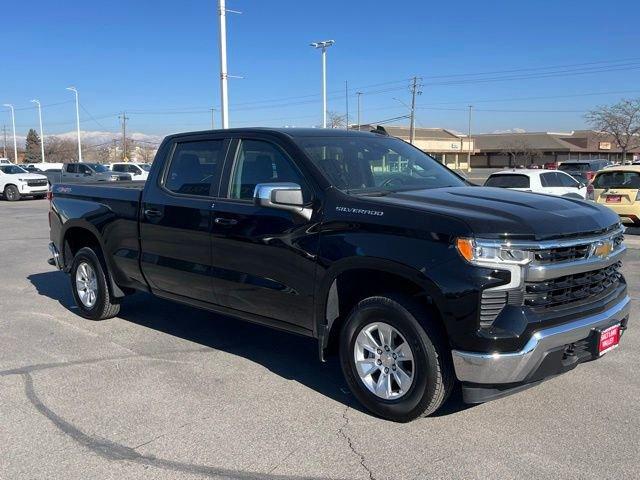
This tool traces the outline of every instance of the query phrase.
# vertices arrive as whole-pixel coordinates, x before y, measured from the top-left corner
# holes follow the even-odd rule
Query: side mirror
[[[254,192],[254,203],[259,206],[293,212],[298,214],[307,220],[311,219],[312,208],[305,208],[301,186],[294,183],[262,183],[256,185]]]

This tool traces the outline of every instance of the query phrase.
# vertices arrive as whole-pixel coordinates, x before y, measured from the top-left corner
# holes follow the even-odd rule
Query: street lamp
[[[12,124],[13,133],[14,155],[14,163],[18,164],[17,157],[17,142],[16,138],[15,117],[15,113],[14,106],[11,104],[5,104],[3,105],[11,110]]]
[[[43,123],[42,120],[41,105],[40,101],[36,99],[32,99],[31,102],[36,104],[38,108],[39,121],[40,131],[41,153],[41,162],[43,163],[45,162],[44,143]]]
[[[322,88],[323,118],[323,128],[327,128],[327,107],[326,84],[326,49],[331,46],[336,42],[333,40],[327,40],[325,41],[314,42],[309,45],[317,49],[321,49],[322,55]]]
[[[78,151],[78,162],[82,162],[81,136],[80,131],[79,107],[79,98],[77,89],[74,87],[69,87],[65,88],[75,94],[76,111],[77,129]]]

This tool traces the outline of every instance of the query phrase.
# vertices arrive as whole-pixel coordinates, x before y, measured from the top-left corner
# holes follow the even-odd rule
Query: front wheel
[[[80,313],[84,317],[93,320],[101,320],[114,317],[119,313],[120,304],[115,302],[110,294],[104,269],[96,253],[91,248],[85,247],[79,250],[74,258],[70,272],[72,292]]]
[[[18,189],[15,185],[9,185],[5,187],[4,195],[5,197],[8,201],[16,201],[20,200],[21,196]]]
[[[432,414],[445,402],[452,389],[454,382],[453,372],[449,353],[438,325],[422,306],[405,297],[390,295],[364,299],[357,304],[343,326],[340,341],[340,362],[344,376],[353,394],[368,409],[381,417],[398,422],[407,422],[419,417]]]

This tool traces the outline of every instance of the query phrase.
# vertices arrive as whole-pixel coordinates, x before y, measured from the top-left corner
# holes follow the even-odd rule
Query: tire
[[[21,196],[18,189],[15,185],[7,185],[5,188],[4,193],[5,199],[9,201],[16,201],[20,200]]]
[[[70,278],[73,295],[81,316],[93,320],[102,320],[114,317],[119,313],[120,305],[111,298],[104,267],[94,250],[88,247],[84,247],[79,250],[74,257],[70,271]],[[81,286],[88,287],[84,290]],[[91,296],[90,291],[95,292]]]
[[[422,305],[407,297],[395,295],[368,297],[354,307],[342,328],[340,339],[340,362],[343,373],[351,391],[361,404],[378,416],[397,422],[407,422],[422,416],[428,416],[437,411],[447,399],[453,388],[455,382],[450,354],[442,331]],[[374,356],[359,343],[359,335],[366,335],[367,331],[380,348]],[[390,336],[389,349],[386,355],[378,326],[384,331],[389,325],[395,332]],[[399,360],[392,354],[405,351],[408,346],[413,360]],[[374,372],[362,378],[356,363],[357,357],[363,369],[378,369],[379,373]],[[383,389],[384,398],[371,389],[378,389],[381,379],[388,387]],[[386,370],[394,379],[387,381],[382,375]],[[361,353],[366,351],[368,358],[362,359]],[[411,382],[405,381],[410,376]]]

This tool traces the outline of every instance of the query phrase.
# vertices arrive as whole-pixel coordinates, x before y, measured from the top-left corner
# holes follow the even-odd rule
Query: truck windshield
[[[386,137],[362,136],[322,137],[299,137],[294,139],[335,187],[350,193],[364,193],[376,191],[393,191],[427,189],[466,185],[463,180],[433,158],[407,143],[395,138]]]
[[[0,169],[3,173],[8,174],[13,174],[28,173],[27,171],[20,167],[13,165],[0,165]]]

